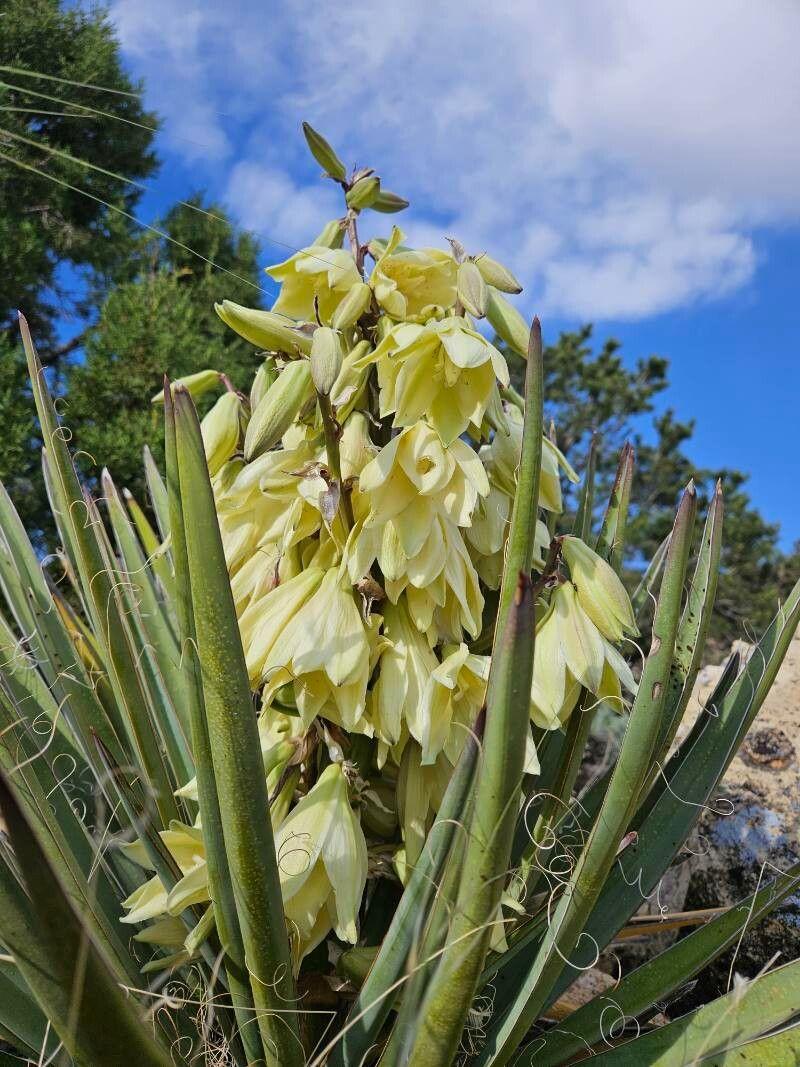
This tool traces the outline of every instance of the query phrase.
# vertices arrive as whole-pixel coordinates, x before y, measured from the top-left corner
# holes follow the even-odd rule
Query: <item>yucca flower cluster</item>
[[[417,859],[460,752],[486,697],[491,636],[520,457],[522,420],[502,345],[515,358],[526,355],[528,327],[506,297],[522,291],[512,273],[480,249],[470,254],[454,239],[447,248],[411,248],[399,227],[362,245],[356,223],[363,210],[394,211],[407,205],[365,171],[346,180],[330,147],[316,134],[308,140],[317,159],[346,191],[347,215],[333,222],[308,246],[266,272],[281,287],[270,312],[223,301],[216,308],[225,324],[253,343],[257,371],[248,396],[224,391],[205,417],[201,427],[251,686],[256,695],[284,903],[297,964],[332,931],[344,941],[357,942],[359,907],[368,876],[383,873],[402,879]],[[563,506],[561,481],[578,478],[554,442],[544,438],[534,566],[547,569],[538,611],[526,772],[539,770],[534,733],[561,729],[581,699],[623,712],[636,685],[619,643],[637,632],[629,599],[613,568],[578,537],[551,535]],[[128,922],[157,919],[148,939],[173,931],[167,918],[210,898],[200,825],[177,826],[162,835],[185,877],[166,895],[156,876],[128,899]],[[196,396],[220,382],[216,372],[202,372],[181,383]]]
[[[520,286],[502,264],[451,239],[437,249],[407,247],[399,228],[363,244],[357,228],[364,211],[395,212],[408,205],[367,168],[349,174],[327,141],[305,125],[310,150],[344,195],[345,211],[308,246],[269,271],[280,290],[271,311],[220,303],[219,315],[253,344],[254,378],[246,394],[215,369],[163,385],[164,467],[145,450],[147,501],[137,501],[103,469],[98,496],[82,480],[26,320],[20,325],[58,546],[43,562],[0,485],[0,1044],[28,1064],[254,1067],[494,1067],[572,1063],[588,1054],[605,1063],[796,1062],[800,960],[735,983],[729,993],[663,1026],[662,1012],[707,965],[799,890],[798,862],[731,908],[670,914],[670,926],[701,924],[633,971],[609,978],[600,957],[618,940],[664,929],[632,918],[650,900],[707,806],[767,695],[800,620],[799,582],[744,664],[732,655],[702,713],[678,740],[703,659],[720,570],[724,502],[719,484],[695,538],[698,494],[692,481],[681,496],[672,530],[629,599],[620,580],[634,472],[634,451],[626,444],[597,524],[593,445],[581,481],[545,429],[545,353],[538,319],[529,328],[508,299]],[[591,734],[607,727],[610,713],[627,719],[616,756],[582,789],[578,776]],[[524,396],[517,394],[508,360],[526,359]],[[651,638],[638,647],[635,618],[646,619]]]

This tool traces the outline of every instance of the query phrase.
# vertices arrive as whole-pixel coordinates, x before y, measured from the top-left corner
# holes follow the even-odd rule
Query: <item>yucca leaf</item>
[[[115,971],[74,909],[5,779],[0,773],[0,806],[30,900],[15,886],[6,867],[0,863],[0,937],[14,956],[20,971],[78,1067],[96,1067],[100,1064],[135,1063],[144,1067],[171,1067],[176,1061],[151,1036],[152,1022],[147,1021],[121,987],[122,976]]]
[[[773,1035],[738,1045],[730,1049],[703,1058],[698,1067],[795,1067],[800,1061],[800,1025],[794,1021],[792,1026]]]
[[[177,631],[177,621],[174,616],[174,575],[167,543],[160,539],[135,497],[127,489],[123,489],[122,494],[149,564],[160,586],[162,608]]]
[[[44,724],[48,725],[47,733],[57,734],[58,752],[68,753],[78,767],[84,763],[84,756],[77,746],[75,734],[67,718],[25,648],[25,642],[16,636],[0,613],[0,671],[9,693],[21,715],[28,722],[36,721],[41,732]]]
[[[621,567],[631,490],[633,481],[635,454],[631,445],[626,442],[621,452],[616,474],[596,545],[596,552],[611,564],[618,573]]]
[[[502,636],[505,632],[506,618],[517,595],[519,575],[531,573],[535,531],[538,514],[538,498],[542,457],[543,399],[543,362],[541,326],[538,317],[534,317],[530,332],[526,371],[523,432],[519,467],[511,521],[508,536],[495,633]]]
[[[713,710],[700,716],[699,722],[664,768],[660,790],[657,784],[631,825],[638,835],[634,845],[622,853],[603,886],[602,892],[585,924],[583,943],[577,945],[567,966],[551,992],[548,1003],[556,999],[628,921],[656,887],[733,758],[769,690],[800,621],[800,585],[799,581],[759,642],[737,680],[715,704]],[[519,969],[512,966],[494,977],[498,1006],[514,996],[520,981]]]
[[[543,382],[541,329],[538,319],[533,320],[529,341],[521,454],[502,584],[494,649],[487,691],[486,727],[461,877],[445,952],[430,980],[419,1029],[408,1063],[415,1067],[444,1067],[452,1062],[487,953],[509,863],[522,781],[525,750],[530,727],[529,714],[534,638],[534,593],[530,579],[542,454]]]
[[[114,730],[96,696],[93,685],[60,618],[40,565],[16,511],[5,490],[0,483],[0,586],[17,626],[18,640],[13,643],[22,651],[29,650],[60,711],[60,717],[68,725],[76,743],[80,744],[85,757],[90,758],[92,729],[100,733],[110,748],[120,746]],[[28,680],[27,687],[36,687],[36,681]],[[45,700],[42,705],[45,710],[50,706]]]
[[[101,480],[110,519],[124,571],[119,578],[129,606],[128,617],[136,628],[142,649],[140,661],[148,676],[148,688],[157,706],[158,719],[174,776],[181,785],[194,777],[194,767],[188,744],[190,729],[186,713],[185,684],[180,669],[177,639],[159,602],[147,563],[117,490],[108,471],[103,470]]]
[[[790,1022],[800,1014],[800,961],[794,961],[750,981],[743,980],[727,994],[676,1020],[593,1058],[592,1067],[641,1067],[645,1064],[661,1067],[683,1067],[687,1064],[704,1063],[714,1055],[727,1054],[750,1041]]]
[[[590,535],[593,515],[596,469],[598,439],[597,435],[593,433],[590,440],[583,480],[577,509],[573,525],[573,534],[587,541]]]
[[[205,711],[225,845],[250,980],[267,1062],[286,1067],[304,1062],[294,1007],[294,982],[257,725],[244,657],[197,415],[189,393],[179,387],[174,390],[175,434],[191,595]]]
[[[653,646],[646,662],[621,749],[599,815],[554,912],[547,931],[529,969],[506,1011],[491,1022],[479,1064],[506,1064],[532,1023],[536,1020],[581,935],[611,869],[620,843],[629,826],[650,762],[650,755],[658,733],[659,723],[681,610],[682,592],[696,507],[695,488],[691,482],[682,499],[675,522],[653,629]]]
[[[175,415],[171,390],[165,380],[165,448],[170,534],[175,575],[175,601],[181,647],[181,663],[184,676],[193,755],[196,766],[199,803],[207,858],[209,885],[217,934],[224,950],[224,964],[231,998],[248,1064],[263,1064],[264,1056],[259,1027],[256,1023],[256,1011],[245,960],[245,954],[225,844],[207,720],[204,705],[203,683],[200,670],[195,624],[176,439]]]
[[[669,534],[661,543],[654,554],[631,597],[631,602],[636,618],[640,619],[658,581],[665,561],[669,545]]]
[[[47,758],[49,754],[41,741],[21,724],[0,683],[0,768],[17,790],[18,803],[38,837],[40,846],[59,878],[75,908],[79,911],[98,942],[132,981],[138,970],[120,935],[117,899],[107,880],[105,864],[98,861],[96,850]]]
[[[15,964],[0,960],[0,1039],[12,1044],[22,1055],[28,1055],[36,1062],[40,1057],[44,1048],[44,1058],[54,1052],[58,1037],[51,1031],[48,1035],[48,1020],[22,981]],[[15,1059],[15,1067],[19,1067],[19,1059]]]
[[[755,893],[687,935],[625,976],[614,988],[612,1006],[606,996],[596,998],[577,1010],[554,1031],[545,1035],[526,1061],[523,1056],[520,1067],[527,1062],[533,1067],[557,1067],[591,1046],[600,1045],[617,1020],[635,1018],[672,994],[717,956],[736,944],[745,930],[749,930],[778,907],[800,886],[800,863],[797,863]]]
[[[51,474],[56,512],[74,552],[84,600],[93,628],[102,648],[104,664],[133,750],[152,784],[159,813],[164,825],[179,814],[173,793],[175,785],[171,780],[137,657],[138,651],[127,619],[122,591],[112,577],[113,565],[104,546],[102,523],[92,502],[84,495],[67,446],[25,318],[20,315],[20,325],[30,378]]]
[[[700,550],[677,637],[665,704],[665,710],[655,755],[654,764],[662,761],[671,746],[692,693],[701,664],[714,607],[722,544],[723,506],[722,484],[718,483],[705,523]]]
[[[145,445],[143,453],[145,476],[151,503],[163,544],[170,540],[170,507],[168,497],[167,487],[149,448]]]
[[[330,1058],[331,1067],[356,1067],[362,1063],[367,1052],[374,1044],[382,1026],[403,989],[392,989],[403,974],[413,949],[418,919],[427,913],[438,887],[457,829],[457,821],[462,819],[468,794],[472,786],[485,717],[481,716],[468,737],[420,856],[412,872],[375,960],[350,1011]]]

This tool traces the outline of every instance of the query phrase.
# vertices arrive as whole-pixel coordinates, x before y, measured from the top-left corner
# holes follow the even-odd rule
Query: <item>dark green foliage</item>
[[[3,444],[0,450],[0,478],[17,502],[21,516],[28,527],[34,529],[39,520],[36,504],[40,497],[41,479],[38,454],[34,442],[38,440],[38,430],[32,410],[24,353],[21,346],[15,344],[10,334],[0,332],[0,424],[3,428]]]
[[[132,82],[120,66],[118,43],[102,10],[63,5],[54,0],[3,0],[0,64],[135,94],[118,95],[0,71],[0,105],[29,110],[0,111],[0,129],[32,139],[135,180],[147,177],[157,166],[151,147],[154,115],[144,110],[136,93],[140,86]],[[23,310],[40,338],[52,345],[54,319],[72,304],[68,293],[60,292],[57,268],[65,262],[113,278],[117,265],[126,258],[126,242],[132,238],[132,224],[102,204],[51,181],[48,174],[132,212],[141,193],[136,188],[0,134],[0,152],[40,170],[40,175],[0,159],[0,327],[9,325],[17,308]],[[127,119],[136,126],[92,115],[66,103],[73,102]],[[43,99],[33,93],[55,97],[64,104]]]
[[[213,303],[224,295],[244,304],[259,304],[257,248],[250,236],[236,236],[230,224],[213,205],[207,209],[213,217],[179,204],[169,213],[160,228],[229,273],[225,273],[162,238],[145,241],[131,267],[130,279],[117,287],[101,306],[98,324],[89,331],[85,348],[85,362],[71,366],[67,374],[65,414],[86,472],[95,478],[99,472],[94,460],[110,468],[116,481],[144,500],[142,450],[146,442],[162,464],[162,412],[151,407],[149,400],[159,389],[165,372],[173,379],[210,366],[228,373],[236,385],[245,386],[253,377],[256,353],[251,346],[225,327],[214,312]],[[191,202],[201,208],[200,198]]]

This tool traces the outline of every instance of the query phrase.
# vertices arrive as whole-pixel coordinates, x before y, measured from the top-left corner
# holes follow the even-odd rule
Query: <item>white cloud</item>
[[[387,185],[413,199],[406,226],[414,239],[434,240],[453,233],[473,249],[485,248],[508,261],[525,283],[532,304],[544,312],[597,318],[642,316],[729,293],[747,284],[756,266],[754,230],[800,216],[800,141],[793,133],[800,104],[800,78],[794,50],[800,34],[800,7],[792,0],[672,0],[596,0],[591,4],[554,5],[543,0],[511,0],[496,6],[473,0],[395,3],[353,0],[347,5],[320,5],[309,0],[278,0],[267,6],[236,0],[225,5],[169,0],[120,0],[111,8],[132,66],[146,77],[176,151],[200,160],[204,150],[178,136],[207,143],[206,164],[236,161],[225,185],[243,224],[293,243],[305,241],[334,209],[330,187],[316,185],[296,128],[305,117],[325,132],[349,161],[375,163]]]

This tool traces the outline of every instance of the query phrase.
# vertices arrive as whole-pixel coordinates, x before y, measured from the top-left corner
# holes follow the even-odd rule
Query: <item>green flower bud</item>
[[[295,328],[293,320],[271,312],[243,307],[229,300],[223,300],[221,304],[215,304],[215,310],[222,321],[247,340],[263,349],[280,351],[292,354],[299,351],[307,355],[311,347],[311,336]]]
[[[457,278],[457,294],[462,305],[469,313],[478,318],[482,318],[486,314],[487,292],[487,286],[480,272],[474,262],[467,260],[458,265]]]
[[[362,282],[352,286],[333,314],[331,321],[333,327],[338,330],[346,329],[354,325],[370,306],[372,291],[367,283]]]
[[[383,213],[395,213],[403,210],[409,206],[409,201],[387,190],[381,190],[376,198],[370,205],[371,209]]]
[[[329,221],[311,245],[318,247],[325,247],[331,249],[339,249],[342,247],[344,238],[344,230],[339,219]]]
[[[518,311],[493,288],[487,288],[486,317],[499,336],[504,341],[521,356],[527,357],[527,353],[530,330],[528,325]]]
[[[268,355],[257,371],[252,384],[249,397],[251,411],[255,411],[267,391],[277,378],[277,371],[274,358]]]
[[[307,360],[299,360],[288,364],[284,368],[252,414],[245,437],[244,456],[248,462],[270,449],[279,441],[313,393],[310,365]]]
[[[360,210],[371,207],[380,193],[380,178],[375,175],[359,179],[346,194],[346,201],[349,207],[355,210]]]
[[[176,379],[171,383],[171,388],[181,384],[195,400],[204,394],[220,385],[220,373],[213,369],[206,369],[184,377]],[[163,388],[151,397],[151,404],[161,406],[164,402],[164,392]]]
[[[510,271],[497,261],[485,254],[474,257],[474,261],[484,280],[487,284],[503,292],[514,294],[522,293],[522,287]]]
[[[203,419],[201,423],[201,431],[209,473],[213,477],[235,452],[239,441],[242,411],[241,398],[235,392],[226,392],[216,402]]]
[[[342,355],[339,337],[336,330],[323,326],[316,330],[313,337],[311,352],[309,360],[312,380],[318,393],[324,396],[328,396],[333,388],[342,366]]]
[[[344,181],[346,177],[346,169],[344,164],[337,155],[331,145],[316,131],[307,122],[303,122],[302,129],[311,154],[327,174],[336,181]]]
[[[357,946],[342,953],[337,964],[337,971],[357,987],[361,986],[377,956],[379,946]]]

